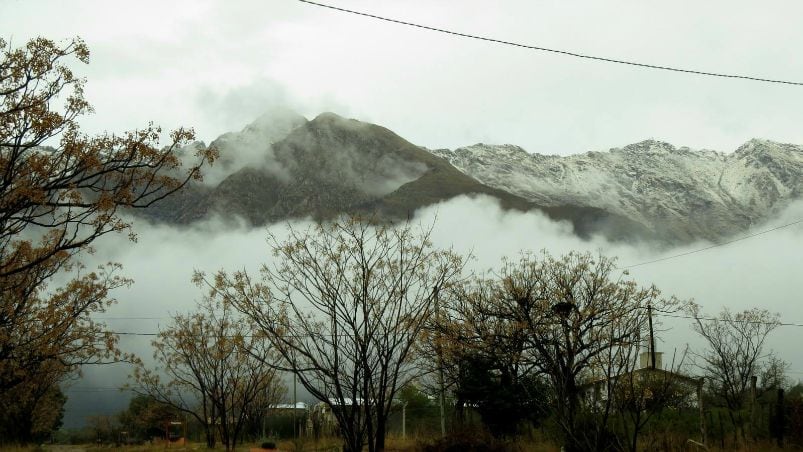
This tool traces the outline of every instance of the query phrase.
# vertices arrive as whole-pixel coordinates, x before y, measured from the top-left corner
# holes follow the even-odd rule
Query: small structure
[[[691,407],[698,406],[700,379],[688,376],[672,370],[659,367],[661,360],[657,352],[655,362],[657,367],[652,367],[650,361],[651,357],[649,352],[643,352],[639,357],[639,368],[608,378],[602,377],[588,382],[581,387],[586,403],[603,403],[607,400],[608,394],[611,390],[620,392],[631,393],[629,397],[636,397],[646,402],[653,398],[653,392],[658,391],[665,392],[662,397],[673,401],[673,405]],[[633,391],[639,392],[637,396]]]
[[[171,445],[186,446],[186,424],[182,421],[175,420],[171,421],[165,422],[165,443],[166,447],[170,447]]]
[[[308,405],[303,402],[295,402],[297,403],[278,404],[269,409],[263,418],[262,433],[263,438],[268,437],[296,437],[303,432],[303,427],[308,419]]]
[[[599,403],[607,400],[607,395],[612,386],[628,392],[633,401],[640,400],[640,403],[646,403],[653,398],[654,390],[663,392],[662,398],[672,400],[676,406],[700,407],[701,388],[702,380],[684,375],[671,369],[665,369],[662,362],[663,352],[656,352],[652,321],[652,308],[648,305],[649,337],[648,349],[640,353],[638,357],[638,368],[631,371],[607,378],[600,378],[587,383],[582,387],[587,403]],[[625,387],[620,383],[625,378]],[[640,392],[637,396],[634,391]]]

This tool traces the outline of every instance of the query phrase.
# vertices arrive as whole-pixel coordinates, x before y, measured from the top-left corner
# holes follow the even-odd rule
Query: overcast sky
[[[40,1],[3,0],[0,4],[0,31],[17,46],[36,34],[58,39],[81,35],[92,51],[91,65],[79,69],[88,78],[87,95],[97,112],[83,122],[87,131],[120,131],[141,126],[152,120],[166,127],[193,126],[207,143],[224,131],[239,129],[267,108],[278,103],[290,104],[309,118],[325,110],[387,126],[414,143],[432,148],[461,146],[478,142],[519,144],[531,152],[567,154],[618,147],[650,137],[692,147],[731,151],[752,137],[803,144],[803,88],[654,71],[535,52],[441,34],[327,10],[291,0],[158,2]],[[582,53],[702,70],[803,81],[803,27],[803,2],[693,1],[655,2],[636,1],[576,2],[512,1],[490,3],[486,1],[408,1],[327,0],[330,4],[443,28]]]
[[[207,143],[225,131],[238,130],[265,111],[280,105],[291,107],[310,118],[325,110],[386,126],[414,143],[432,148],[463,146],[479,142],[519,144],[532,153],[569,154],[617,147],[649,138],[692,147],[731,151],[752,137],[803,144],[803,87],[694,76],[581,60],[454,37],[330,11],[291,0],[159,2],[49,2],[0,0],[0,35],[16,47],[37,34],[58,40],[80,35],[92,49],[91,64],[75,68],[88,79],[86,93],[97,112],[82,121],[86,132],[116,132],[144,126],[151,120],[167,128],[192,125]],[[803,2],[689,1],[660,2],[422,1],[320,0],[335,5],[433,26],[523,43],[645,63],[803,82],[803,26]],[[155,320],[110,320],[111,329],[135,331],[156,331],[170,313],[191,309],[200,292],[188,282],[194,267],[209,271],[257,266],[268,254],[253,245],[265,236],[264,229],[222,231],[212,222],[190,230],[139,225],[140,241],[136,246],[120,246],[124,238],[98,243],[97,261],[118,260],[138,283],[117,295],[121,303],[110,310],[109,316],[155,316]],[[799,226],[707,252],[635,269],[632,276],[644,284],[655,282],[664,292],[699,301],[710,314],[726,305],[738,310],[758,305],[782,313],[785,321],[803,321],[803,309],[798,302],[803,283],[799,277],[801,230]],[[437,215],[436,244],[474,251],[479,267],[494,267],[502,255],[545,248],[557,254],[573,249],[602,250],[628,264],[659,257],[649,250],[601,241],[580,242],[567,229],[536,214],[503,213],[493,201],[458,199],[418,213],[425,223]],[[790,377],[803,377],[803,350],[798,346],[801,328],[785,327],[773,335],[770,346],[791,363]],[[71,395],[67,416],[75,422],[104,398],[117,401],[103,409],[113,413],[125,403],[112,391]],[[119,386],[128,369],[92,368],[81,387],[102,388]],[[693,340],[686,321],[665,336],[662,348],[668,352]],[[147,338],[126,339],[123,343],[148,356]],[[798,204],[785,213],[787,220],[803,216],[803,205]]]

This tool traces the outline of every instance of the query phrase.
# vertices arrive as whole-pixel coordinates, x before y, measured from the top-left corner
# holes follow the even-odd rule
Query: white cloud
[[[204,2],[30,2],[0,1],[0,31],[17,46],[36,35],[60,39],[81,35],[92,49],[91,65],[75,69],[88,78],[87,95],[97,111],[82,122],[88,132],[119,131],[140,127],[152,120],[169,129],[182,125],[193,126],[207,143],[226,131],[239,130],[259,114],[263,103],[284,102],[310,118],[324,109],[386,126],[414,143],[432,148],[460,146],[479,142],[519,144],[532,152],[564,154],[605,149],[652,137],[680,145],[730,151],[753,136],[803,144],[801,88],[644,70],[500,46],[341,14],[291,1]],[[493,8],[481,0],[459,2],[331,0],[331,4],[451,29],[590,54],[699,69],[803,81],[803,60],[796,56],[803,43],[803,2],[784,0],[771,9],[745,1],[643,3],[636,0],[560,2],[514,0]],[[632,270],[633,277],[682,297],[693,297],[714,314],[723,304],[735,308],[761,306],[782,312],[786,321],[803,322],[803,310],[797,302],[803,281],[799,276],[801,227],[797,226],[725,247]],[[140,243],[131,247],[111,239],[99,245],[97,260],[118,260],[137,282],[132,289],[117,294],[121,301],[107,316],[161,316],[191,307],[200,294],[188,281],[193,268],[253,267],[269,255],[262,245],[264,230],[213,228],[207,230],[139,227]],[[494,266],[501,255],[546,248],[557,254],[578,248],[618,255],[623,264],[651,259],[652,251],[598,240],[580,242],[563,226],[533,214],[503,213],[489,200],[458,199],[421,213],[423,219],[440,218],[434,232],[439,244],[474,250],[479,266]],[[803,370],[803,351],[795,346],[799,328],[781,328],[770,342],[798,371]],[[125,370],[88,370],[88,384],[113,385]],[[114,329],[156,330],[158,321],[114,321]],[[665,338],[667,348],[683,343],[690,334],[680,322]],[[147,347],[147,339],[131,339],[132,346]]]
[[[189,281],[194,269],[212,272],[218,269],[257,271],[261,264],[271,259],[264,228],[249,229],[241,223],[232,225],[230,221],[212,220],[189,228],[137,224],[138,243],[129,245],[123,237],[108,237],[99,242],[92,262],[118,261],[124,265],[125,274],[135,280],[133,287],[114,294],[121,301],[109,310],[105,317],[158,317],[154,320],[108,320],[108,326],[115,331],[154,332],[167,323],[169,315],[192,310],[203,293]],[[631,277],[643,285],[656,284],[663,293],[697,301],[708,314],[716,315],[724,305],[734,310],[762,307],[782,314],[783,321],[803,323],[803,306],[796,302],[803,291],[803,280],[798,276],[801,264],[800,245],[803,241],[803,227],[798,225],[707,251],[631,269]],[[433,242],[440,247],[453,247],[456,252],[475,255],[470,267],[477,272],[497,267],[503,256],[515,256],[522,251],[538,251],[545,249],[556,255],[578,250],[618,257],[621,267],[701,248],[709,244],[700,243],[660,252],[626,243],[611,243],[601,238],[584,241],[575,237],[568,223],[556,223],[538,213],[504,212],[495,200],[485,197],[471,198],[461,197],[420,210],[413,219],[423,225],[433,225]],[[796,344],[801,328],[781,327],[771,337],[768,345],[791,364],[793,379],[803,374],[803,351]],[[658,348],[669,354],[676,350],[680,353],[687,345],[700,346],[685,319],[659,318],[668,330],[660,335]],[[113,387],[123,383],[128,370],[121,366],[86,369],[86,376],[77,387]],[[68,422],[81,423],[80,411],[92,403],[84,393],[74,393],[68,406]],[[124,337],[122,343],[128,349],[149,358],[149,337]],[[767,228],[803,218],[803,203],[798,203],[787,210]],[[112,413],[123,408],[125,398],[109,396],[105,408]],[[268,229],[281,236],[286,226],[280,223]]]

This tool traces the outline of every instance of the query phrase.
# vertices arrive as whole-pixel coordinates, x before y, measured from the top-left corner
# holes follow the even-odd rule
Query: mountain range
[[[325,112],[310,121],[290,111],[276,111],[255,120],[241,131],[224,134],[209,145],[220,149],[221,159],[208,170],[203,183],[194,183],[142,213],[153,221],[184,225],[215,215],[242,218],[256,226],[296,218],[329,219],[345,213],[372,215],[391,220],[409,218],[417,209],[463,195],[496,197],[504,209],[541,212],[551,218],[570,222],[576,234],[585,238],[597,233],[613,240],[650,240],[673,245],[700,239],[715,241],[731,237],[769,219],[803,194],[803,146],[753,139],[731,153],[691,149],[651,140],[605,151],[566,156],[532,154],[517,146],[477,144],[453,150],[444,149],[430,150],[411,143],[386,128]]]

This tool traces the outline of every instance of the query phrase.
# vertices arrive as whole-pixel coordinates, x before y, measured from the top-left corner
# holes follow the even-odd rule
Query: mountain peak
[[[766,139],[758,138],[752,138],[741,146],[735,151],[737,154],[742,153],[749,152],[761,149],[774,148],[781,148],[800,149],[800,147],[795,145],[791,144],[782,143]]]
[[[331,112],[323,112],[319,114],[313,119],[313,122],[321,122],[326,121],[341,120],[346,119],[341,116],[335,113]]]
[[[640,142],[631,144],[624,147],[621,149],[624,151],[636,153],[670,153],[678,150],[675,146],[669,143],[653,139],[648,139]]]
[[[325,112],[316,116],[311,122],[313,125],[334,124],[342,125],[349,124],[355,125],[360,124],[367,124],[362,122],[355,119],[349,118],[344,117],[332,112]]]
[[[523,210],[536,208],[557,219],[569,219],[579,233],[603,233],[612,237],[627,237],[636,230],[643,236],[678,243],[701,239],[720,240],[745,231],[803,195],[803,147],[754,138],[731,154],[677,147],[653,138],[607,151],[566,156],[531,154],[518,146],[479,143],[453,150],[444,149],[425,150],[381,126],[348,118],[327,111],[309,121],[292,112],[276,110],[257,119],[242,131],[225,134],[212,143],[222,149],[220,163],[212,167],[204,183],[151,215],[176,221],[193,221],[211,212],[242,216],[255,224],[295,217],[329,218],[344,212],[380,212],[390,218],[404,218],[416,209],[462,195],[486,194],[498,198],[505,207]]]
[[[243,132],[253,132],[269,130],[285,129],[289,129],[307,122],[306,118],[295,111],[285,107],[273,107],[263,113],[243,129]]]

